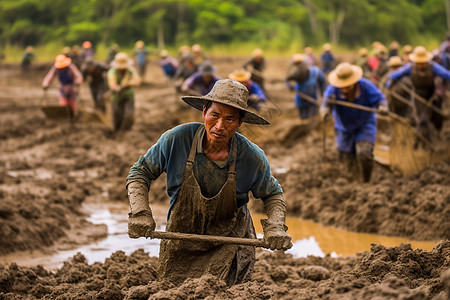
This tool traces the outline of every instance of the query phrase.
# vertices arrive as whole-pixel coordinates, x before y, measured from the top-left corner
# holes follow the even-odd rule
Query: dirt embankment
[[[21,299],[27,295],[27,299],[235,299],[406,299],[448,299],[450,292],[450,244],[449,240],[437,244],[432,251],[412,250],[409,245],[387,248],[380,245],[373,245],[371,251],[347,258],[334,259],[328,256],[323,258],[313,257],[302,259],[293,259],[290,255],[260,251],[251,282],[229,287],[222,281],[210,275],[186,280],[181,286],[175,286],[171,283],[156,280],[157,258],[151,258],[140,249],[129,256],[120,251],[115,253],[103,263],[87,264],[85,257],[79,253],[68,261],[54,274],[38,266],[30,268],[13,265],[6,268],[0,266],[0,299]]]

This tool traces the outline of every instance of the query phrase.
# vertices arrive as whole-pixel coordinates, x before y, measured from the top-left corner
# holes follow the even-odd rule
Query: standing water
[[[108,229],[108,236],[103,240],[71,250],[66,250],[47,255],[22,257],[15,263],[25,266],[34,266],[39,264],[50,270],[55,270],[63,265],[65,261],[79,252],[85,256],[89,264],[96,262],[102,262],[113,253],[120,250],[128,255],[138,249],[142,248],[152,256],[159,256],[159,240],[142,238],[136,239],[129,238],[127,234],[127,224],[128,204],[115,202],[98,204],[85,205],[86,209],[91,212],[89,221],[95,224],[105,224]],[[402,243],[410,243],[412,247],[427,250],[431,250],[437,242],[423,242],[411,241],[403,238],[391,237],[370,234],[356,233],[325,226],[316,223],[295,218],[287,218],[286,223],[289,228],[288,233],[293,237],[293,247],[288,252],[298,259],[310,255],[324,257],[327,253],[335,257],[352,255],[358,252],[369,251],[372,243],[381,244],[388,247],[400,245]],[[152,205],[153,212],[157,225],[157,230],[165,230],[165,223],[167,207]],[[259,239],[263,236],[259,220],[267,216],[259,214],[253,214],[253,220]]]

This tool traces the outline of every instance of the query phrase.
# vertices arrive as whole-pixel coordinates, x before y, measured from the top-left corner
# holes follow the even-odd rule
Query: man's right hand
[[[130,238],[148,237],[151,232],[155,230],[156,224],[150,211],[143,211],[136,214],[129,213],[128,226],[128,234]]]
[[[326,106],[324,107],[320,107],[319,112],[319,114],[322,120],[325,120],[327,116],[328,116],[330,112],[330,108]]]

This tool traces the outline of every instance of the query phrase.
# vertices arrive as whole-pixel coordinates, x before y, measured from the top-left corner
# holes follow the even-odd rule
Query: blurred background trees
[[[91,40],[94,45],[118,43],[120,45],[132,45],[137,40],[143,40],[148,44],[158,48],[197,43],[207,46],[232,43],[237,44],[242,43],[253,44],[262,47],[282,50],[291,47],[302,47],[306,45],[320,45],[325,42],[330,42],[347,47],[355,47],[366,45],[375,40],[387,43],[396,40],[401,43],[417,44],[416,40],[439,41],[443,40],[450,24],[449,16],[450,0],[275,0],[271,1],[259,0],[81,0],[64,1],[44,0],[0,0],[0,48],[10,45],[22,47],[55,42],[67,45],[79,44],[85,40]]]

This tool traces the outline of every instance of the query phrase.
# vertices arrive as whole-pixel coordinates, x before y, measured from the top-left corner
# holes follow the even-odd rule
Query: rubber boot
[[[344,166],[346,172],[348,176],[352,178],[353,180],[357,180],[358,178],[358,167],[357,163],[355,159],[355,154],[351,152],[349,152],[339,151],[339,160]]]
[[[364,155],[359,155],[358,154],[357,159],[359,170],[359,179],[363,182],[369,182],[371,178],[371,175],[373,167],[373,160],[369,158],[368,158]]]

